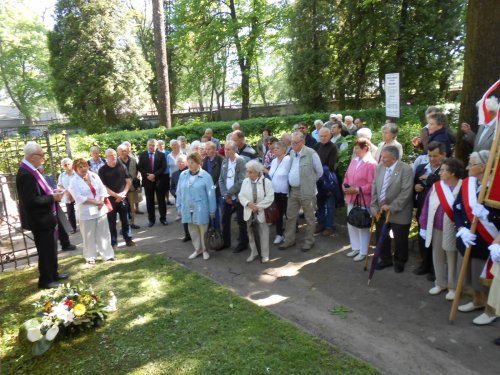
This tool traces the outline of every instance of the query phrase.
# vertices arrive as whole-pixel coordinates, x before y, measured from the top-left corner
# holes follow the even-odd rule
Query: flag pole
[[[478,204],[483,204],[488,188],[488,183],[492,170],[493,164],[496,159],[496,155],[500,141],[500,128],[499,130],[500,121],[497,121],[497,126],[495,138],[490,150],[489,156],[484,174],[482,179],[480,192],[478,198]],[[454,322],[463,287],[465,277],[470,259],[471,251],[471,246],[468,246],[465,252],[461,269],[456,289],[456,293],[450,313],[449,318],[450,323]],[[471,226],[470,231],[472,234],[476,233],[478,218],[474,216]],[[497,118],[498,120],[498,113]]]

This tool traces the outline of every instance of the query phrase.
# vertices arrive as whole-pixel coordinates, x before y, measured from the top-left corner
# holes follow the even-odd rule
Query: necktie
[[[153,153],[150,153],[149,156],[150,166],[150,170],[152,174],[154,172],[154,168]]]
[[[381,204],[385,204],[385,200],[386,192],[390,178],[391,178],[392,173],[391,169],[386,169],[386,170],[382,187],[380,194],[380,200]]]

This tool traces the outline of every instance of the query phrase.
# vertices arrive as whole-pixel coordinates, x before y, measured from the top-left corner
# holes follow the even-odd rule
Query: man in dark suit
[[[155,224],[156,219],[155,212],[155,201],[154,197],[156,193],[160,217],[160,221],[163,225],[167,225],[166,213],[167,213],[165,196],[164,192],[159,183],[161,175],[162,176],[166,168],[166,163],[164,154],[157,150],[156,151],[157,141],[154,139],[149,139],[147,143],[148,150],[142,153],[139,158],[138,168],[142,176],[143,185],[145,193],[149,223],[148,226],[151,227]]]
[[[213,142],[210,141],[206,143],[205,147],[207,156],[204,158],[202,168],[208,172],[212,177],[214,184],[216,188],[216,196],[217,208],[215,218],[215,228],[220,230],[220,206],[221,196],[219,184],[219,179],[221,172],[221,168],[224,157],[217,153],[217,145]]]
[[[58,280],[69,278],[67,274],[58,274],[58,268],[56,226],[57,228],[56,203],[61,201],[63,194],[62,190],[53,190],[45,180],[37,168],[44,163],[44,150],[35,142],[28,142],[24,148],[24,158],[21,164],[16,177],[16,184],[19,200],[21,224],[23,228],[32,231],[37,251],[39,275],[38,288],[55,288],[59,286]]]
[[[394,146],[386,146],[382,152],[381,162],[376,169],[375,179],[372,188],[372,193],[371,210],[373,215],[379,219],[377,225],[376,236],[378,241],[387,212],[390,211],[390,216],[389,225],[393,232],[395,244],[394,263],[394,268],[396,273],[400,273],[404,271],[404,266],[408,259],[408,240],[413,210],[413,183],[412,168],[406,163],[399,161],[399,150]],[[393,257],[391,251],[391,238],[387,232],[382,247],[381,258],[378,264],[377,268],[382,269],[393,265]]]

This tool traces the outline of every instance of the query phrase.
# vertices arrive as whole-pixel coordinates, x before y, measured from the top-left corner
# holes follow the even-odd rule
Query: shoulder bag
[[[363,193],[361,187],[360,190],[355,199],[353,207],[349,213],[347,218],[347,222],[353,226],[357,228],[369,228],[371,225],[371,217],[369,208],[366,205]]]

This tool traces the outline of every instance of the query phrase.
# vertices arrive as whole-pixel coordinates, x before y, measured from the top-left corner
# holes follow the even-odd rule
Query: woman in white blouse
[[[87,263],[93,265],[99,252],[104,261],[114,260],[114,250],[111,244],[111,239],[107,217],[108,209],[105,204],[104,200],[108,195],[107,191],[105,187],[97,174],[89,171],[89,167],[87,161],[83,159],[78,159],[73,164],[73,168],[76,173],[75,177],[71,180],[69,189],[76,202],[76,216],[79,221],[81,234],[83,241],[83,255]]]
[[[274,240],[274,244],[280,244],[284,239],[284,232],[283,217],[286,213],[287,205],[287,199],[289,187],[288,176],[291,164],[291,160],[289,155],[286,155],[287,149],[287,144],[281,140],[273,144],[273,151],[276,156],[276,158],[272,160],[269,175],[272,181],[272,185],[274,192],[274,199],[278,208],[280,213],[280,217],[276,223],[276,236]]]
[[[77,228],[76,218],[75,213],[75,202],[72,196],[68,191],[71,179],[75,176],[73,169],[73,161],[69,158],[65,158],[61,160],[61,165],[64,170],[59,176],[57,185],[60,188],[65,190],[63,201],[66,205],[66,210],[69,222],[72,228],[71,233],[75,233]]]

